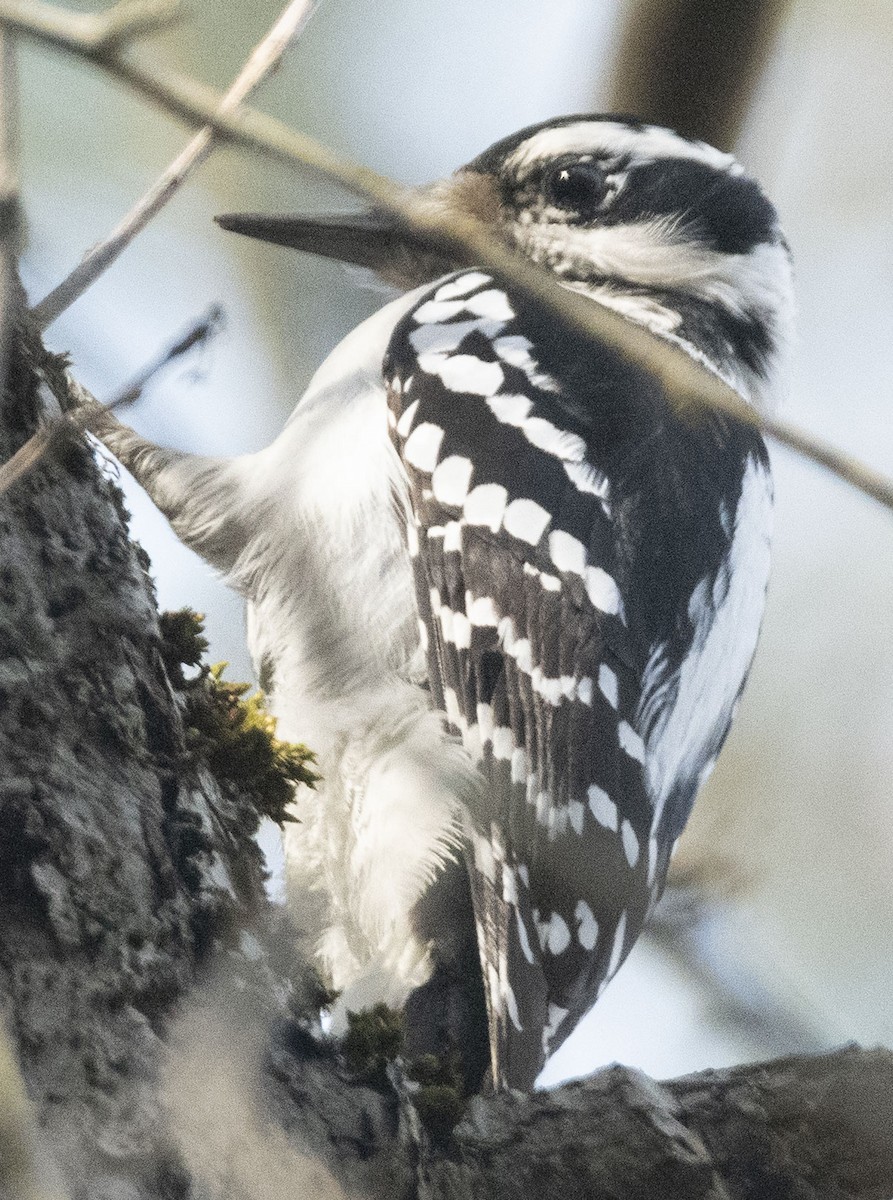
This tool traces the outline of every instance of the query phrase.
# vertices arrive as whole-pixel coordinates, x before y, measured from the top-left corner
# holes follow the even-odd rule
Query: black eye
[[[600,206],[608,190],[605,174],[596,163],[589,161],[580,161],[552,167],[543,177],[543,192],[548,202],[558,207],[585,215],[594,213]]]

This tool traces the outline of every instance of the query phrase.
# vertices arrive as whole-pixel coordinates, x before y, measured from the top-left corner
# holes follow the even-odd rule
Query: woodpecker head
[[[561,118],[524,129],[498,142],[447,179],[417,190],[417,196],[446,215],[458,213],[478,220],[526,256],[554,272],[566,286],[585,293],[688,348],[725,376],[746,398],[761,404],[771,399],[789,338],[793,309],[790,258],[773,205],[730,155],[631,117],[582,115]],[[460,267],[471,265],[424,246],[389,218],[374,214],[334,216],[227,215],[217,219],[224,228],[370,268],[389,282],[407,289]]]

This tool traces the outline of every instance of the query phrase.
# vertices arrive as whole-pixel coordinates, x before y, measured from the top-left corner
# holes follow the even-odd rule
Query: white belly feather
[[[463,825],[462,799],[475,785],[475,773],[463,751],[446,737],[420,683],[425,673],[402,509],[407,500],[400,464],[388,434],[386,395],[380,367],[394,325],[417,298],[414,292],[395,301],[353,331],[323,364],[278,440],[244,464],[246,480],[256,481],[260,539],[253,541],[232,572],[231,581],[248,596],[248,644],[260,671],[271,668],[270,705],[281,737],[304,741],[316,751],[323,780],[314,792],[302,787],[294,805],[299,822],[284,834],[289,904],[315,943],[333,987],[344,993],[339,1008],[362,1008],[380,999],[398,1005],[429,973],[427,950],[414,938],[408,915],[442,863],[457,850]]]

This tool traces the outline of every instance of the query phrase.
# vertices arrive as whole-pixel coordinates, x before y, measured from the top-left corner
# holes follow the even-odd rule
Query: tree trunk
[[[188,687],[162,640],[146,558],[128,536],[126,514],[109,465],[73,436],[0,498],[0,1001],[33,1121],[0,1044],[0,1198],[66,1196],[105,1200],[375,1196],[418,1198],[683,1198],[889,1200],[893,1193],[893,1055],[855,1050],[701,1075],[661,1085],[619,1066],[549,1094],[475,1097],[454,1130],[458,1097],[447,1088],[407,1082],[399,1062],[350,1067],[314,1030],[319,990],[283,915],[266,903],[261,856],[252,838],[260,815],[252,791],[210,771],[212,757],[189,741]],[[63,398],[68,386],[61,361],[46,354],[33,331],[19,327],[13,340],[0,420],[0,458],[5,460],[36,428],[47,388]]]

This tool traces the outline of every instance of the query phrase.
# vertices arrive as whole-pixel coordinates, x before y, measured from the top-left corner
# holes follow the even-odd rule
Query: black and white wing
[[[435,285],[395,329],[386,366],[392,434],[410,485],[409,538],[433,698],[480,767],[485,781],[469,834],[469,868],[487,1000],[495,1084],[530,1087],[542,1065],[597,997],[629,951],[663,885],[670,851],[690,807],[702,761],[693,762],[659,811],[649,794],[640,714],[655,728],[673,694],[673,639],[667,634],[659,671],[653,668],[660,613],[668,610],[671,633],[686,605],[662,594],[649,603],[654,573],[685,529],[670,532],[653,564],[642,564],[639,536],[653,536],[637,475],[654,471],[651,445],[661,430],[654,383],[607,354],[595,362],[580,357],[580,345],[548,346],[548,332],[485,275],[468,270]],[[681,561],[694,551],[685,545],[662,588],[690,598],[702,565]],[[650,658],[655,694],[642,696]]]

